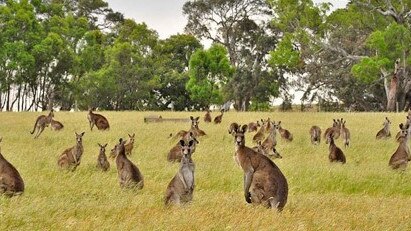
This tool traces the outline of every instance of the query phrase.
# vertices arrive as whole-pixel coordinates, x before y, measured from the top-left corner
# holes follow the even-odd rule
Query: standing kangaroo
[[[210,112],[210,111],[208,108],[207,111],[204,117],[204,122],[209,123],[211,122],[212,118]]]
[[[181,149],[182,157],[180,164],[180,169],[168,185],[165,195],[165,205],[172,203],[178,204],[182,203],[186,203],[192,201],[194,188],[195,186],[194,179],[194,175],[195,165],[191,157],[193,152],[192,150],[192,146],[195,145],[195,141],[191,139],[188,143],[183,140],[180,140]]]
[[[220,124],[222,122],[222,118],[224,113],[224,110],[221,110],[221,114],[215,117],[214,120],[214,124]]]
[[[320,127],[319,127],[315,125],[311,127],[309,133],[310,133],[311,141],[312,144],[317,145],[320,143],[321,139],[321,131]]]
[[[167,160],[170,162],[180,162],[183,156],[182,151],[182,147],[180,142],[179,142],[172,148],[171,148],[167,156]],[[194,142],[191,148],[193,154],[195,151],[196,146],[199,142],[198,141],[190,131],[190,136],[186,139],[183,140],[187,142],[194,141]]]
[[[52,119],[54,116],[54,112],[52,109],[47,116],[43,115],[38,116],[34,125],[33,131],[29,132],[32,134],[34,134],[35,130],[37,129],[36,135],[35,135],[34,139],[38,138],[43,131],[44,131],[45,127],[46,127],[51,123]]]
[[[336,146],[335,141],[334,143],[334,138],[332,134],[329,134],[327,137],[329,144],[329,161],[332,162],[340,162],[343,164],[347,163],[346,162],[346,158],[344,154],[340,148]]]
[[[52,130],[57,131],[59,131],[63,129],[64,127],[64,125],[60,122],[53,119],[52,118],[50,125]]]
[[[291,142],[293,140],[293,136],[289,131],[289,130],[282,128],[281,123],[281,121],[279,121],[277,125],[276,125],[279,132],[281,136],[281,138],[282,138],[287,141]]]
[[[247,129],[247,125],[244,125],[235,131],[235,159],[244,172],[244,196],[247,203],[251,203],[262,204],[268,207],[281,211],[287,202],[288,192],[288,184],[286,179],[278,167],[267,157],[256,152],[252,149],[245,146],[245,133]]]
[[[94,113],[93,113],[92,109],[89,109],[89,113],[88,113],[87,117],[89,121],[91,132],[94,126],[95,125],[98,129],[99,130],[107,130],[110,128],[108,120],[102,115]]]
[[[390,129],[391,121],[386,117],[385,116],[385,120],[383,124],[383,128],[377,132],[376,137],[376,139],[386,139],[391,137]]]
[[[109,169],[110,165],[110,164],[107,159],[105,152],[106,151],[107,143],[104,145],[98,144],[100,148],[99,153],[97,160],[97,164],[96,166],[103,171],[107,171]]]
[[[60,156],[57,162],[60,167],[66,169],[70,169],[73,171],[78,167],[76,166],[80,165],[81,158],[84,151],[83,145],[82,142],[82,138],[85,132],[80,133],[82,134],[77,134],[77,132],[75,132],[76,138],[76,145],[65,150],[63,152]]]
[[[22,178],[17,170],[11,163],[6,160],[2,154],[0,148],[0,195],[2,194],[6,196],[10,197],[22,194],[24,191],[25,186]],[[2,138],[1,137],[0,140],[0,144],[2,140]]]
[[[265,139],[261,145],[269,157],[271,156],[279,158],[282,158],[275,148],[277,144],[276,135],[278,127],[277,126],[273,120],[273,122],[269,121],[268,123],[271,123],[270,128],[270,132],[266,139]]]
[[[397,149],[393,155],[391,157],[389,161],[389,167],[390,165],[392,169],[398,169],[405,170],[408,164],[408,161],[411,161],[411,156],[410,151],[408,145],[408,130],[410,125],[403,125],[402,122],[399,126],[401,130],[400,132],[400,136],[398,139],[399,143],[400,143]]]
[[[144,179],[142,174],[137,166],[128,159],[125,153],[125,141],[123,141],[120,137],[119,143],[115,146],[116,160],[116,164],[118,173],[118,177],[121,189],[122,188],[131,188],[142,189],[144,186]]]
[[[344,147],[347,148],[350,144],[350,133],[349,129],[345,126],[346,121],[341,118],[341,128],[340,133],[342,137],[344,143]]]

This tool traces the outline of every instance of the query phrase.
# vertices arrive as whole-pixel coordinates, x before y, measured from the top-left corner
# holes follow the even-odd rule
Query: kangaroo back
[[[0,150],[0,193],[9,197],[22,194],[24,191],[25,187],[24,182],[20,174],[14,166],[9,162],[5,159]],[[0,144],[2,139],[3,138],[0,138]]]

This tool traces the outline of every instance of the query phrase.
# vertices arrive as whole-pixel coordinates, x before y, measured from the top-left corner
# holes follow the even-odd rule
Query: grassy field
[[[222,125],[206,124],[202,121],[203,112],[101,112],[109,119],[111,128],[110,132],[90,131],[85,112],[55,112],[55,119],[64,123],[65,129],[59,133],[47,128],[36,141],[30,133],[36,118],[41,113],[10,113],[0,112],[1,153],[20,171],[27,188],[22,196],[10,198],[0,197],[0,230],[299,230],[411,230],[411,169],[401,172],[393,171],[388,168],[388,161],[398,145],[394,140],[376,141],[374,136],[382,126],[385,116],[392,120],[391,132],[395,135],[399,129],[398,124],[405,121],[405,113],[245,113],[229,112],[224,115]],[[231,122],[245,123],[268,117],[276,121],[281,120],[283,127],[294,133],[294,139],[290,144],[279,139],[278,150],[284,158],[274,160],[287,178],[289,186],[288,201],[283,212],[279,213],[262,207],[247,204],[243,197],[243,173],[233,160],[234,148],[233,139],[226,131]],[[182,206],[164,207],[163,200],[166,187],[178,169],[178,165],[166,162],[167,151],[178,141],[168,138],[170,133],[174,134],[181,129],[189,129],[189,123],[161,123],[144,124],[143,117],[151,114],[160,114],[164,117],[178,117],[201,116],[200,126],[208,135],[201,138],[193,158],[196,164],[195,180],[196,186],[192,203]],[[131,159],[141,170],[145,178],[145,185],[142,191],[123,190],[119,187],[115,162],[110,161],[111,165],[109,172],[100,172],[95,167],[99,148],[97,143],[109,143],[110,150],[120,137],[126,138],[128,133],[136,133],[136,145]],[[351,147],[343,149],[347,158],[347,165],[329,164],[328,159],[328,147],[323,141],[318,147],[310,144],[308,129],[313,125],[319,125],[324,130],[332,124],[332,118],[345,118],[352,137]],[[75,132],[85,131],[83,142],[85,151],[80,165],[75,172],[62,171],[57,166],[57,159],[63,150],[75,144]],[[247,133],[247,146],[252,146],[251,140],[253,133]],[[342,148],[342,139],[335,141]]]

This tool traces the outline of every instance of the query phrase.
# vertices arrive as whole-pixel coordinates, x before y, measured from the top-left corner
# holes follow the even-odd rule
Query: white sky
[[[161,39],[167,38],[171,35],[179,33],[183,33],[186,22],[186,18],[182,15],[182,8],[186,0],[106,0],[114,11],[118,11],[124,14],[126,18],[133,18],[137,23],[145,22],[148,26],[148,27],[157,31]],[[331,2],[335,8],[343,8],[347,4],[348,0],[312,0],[316,3],[325,2]]]

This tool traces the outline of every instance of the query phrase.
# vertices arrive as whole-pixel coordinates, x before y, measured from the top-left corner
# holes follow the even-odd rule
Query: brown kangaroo
[[[221,112],[221,114],[215,117],[214,120],[214,124],[220,124],[222,122],[222,118],[224,113],[224,110],[219,111]]]
[[[51,125],[51,129],[57,131],[59,131],[63,129],[64,127],[64,125],[60,122],[53,119],[52,118],[50,125]]]
[[[92,109],[89,109],[89,113],[88,113],[87,117],[89,121],[91,132],[94,126],[95,125],[98,129],[99,130],[107,130],[110,128],[108,120],[102,115],[100,114],[93,113]]]
[[[344,147],[347,148],[350,144],[350,133],[349,129],[345,126],[346,121],[341,118],[341,129],[340,133],[342,137],[344,143]]]
[[[310,133],[311,141],[312,144],[317,145],[320,143],[321,139],[321,131],[320,127],[319,127],[315,125],[311,127],[309,133]]]
[[[135,137],[135,133],[131,134],[133,135],[128,134],[129,138],[130,138],[128,142],[125,145],[125,151],[126,155],[130,155],[132,154],[133,146],[134,148]]]
[[[0,148],[0,195],[2,194],[9,197],[20,195],[24,192],[24,188],[25,188],[24,182],[20,174],[17,170],[11,163],[6,160],[2,154]],[[2,140],[2,138],[1,137],[0,140],[0,144]]]
[[[190,135],[190,132],[193,133],[194,137],[197,137],[206,135],[206,133],[202,130],[200,129],[198,125],[199,123],[199,117],[194,118],[193,116],[190,116],[191,124],[191,126],[189,130],[188,131],[182,130],[177,133],[174,137],[175,138],[179,137],[182,139],[188,139]]]
[[[105,152],[106,151],[107,143],[104,145],[98,144],[100,148],[99,153],[97,160],[97,164],[96,166],[103,171],[107,171],[109,169],[110,165],[110,164],[107,159]]]
[[[119,181],[121,189],[122,188],[131,188],[142,189],[144,186],[144,179],[142,174],[137,166],[129,160],[125,154],[125,142],[127,142],[120,139],[118,144],[115,147],[116,159],[116,163],[118,174]]]
[[[265,150],[265,149],[262,145],[261,141],[258,141],[257,145],[252,148],[254,151],[271,158],[271,157],[275,158],[279,158],[281,159],[282,157],[279,152],[278,153],[274,146],[272,149],[273,150]],[[272,151],[272,153],[269,152]]]
[[[231,123],[228,129],[228,133],[234,136],[235,134],[235,132],[234,131],[239,128],[239,126],[236,122],[232,122],[234,123]]]
[[[253,141],[254,143],[258,143],[258,141],[263,141],[265,136],[266,129],[267,125],[265,124],[271,122],[269,121],[263,121],[262,119],[262,123],[260,128],[257,132],[253,137]]]
[[[411,125],[411,117],[407,115],[406,118],[406,120],[404,126]],[[402,131],[400,130],[396,135],[395,139],[396,139],[397,142],[400,142],[401,133]],[[410,138],[410,131],[408,131],[408,138]]]
[[[248,125],[248,132],[254,132],[258,130],[258,127],[260,127],[260,125],[259,121],[255,122],[250,122]]]
[[[262,204],[268,207],[281,211],[287,202],[288,192],[288,184],[286,179],[278,167],[267,157],[256,152],[252,149],[245,146],[245,133],[247,129],[247,125],[244,125],[235,131],[235,157],[236,161],[243,170],[244,172],[244,196],[247,203],[251,203]]]
[[[33,131],[29,132],[32,134],[34,134],[35,130],[37,129],[36,135],[35,135],[34,139],[38,138],[43,131],[44,131],[45,127],[46,127],[51,123],[52,119],[54,116],[54,112],[52,109],[47,116],[43,115],[41,115],[37,118],[35,123],[34,126]]]
[[[268,155],[266,156],[273,157],[282,158],[275,148],[277,144],[276,135],[278,127],[277,126],[273,120],[273,122],[269,121],[268,123],[271,123],[270,128],[270,132],[266,139],[264,140],[262,144],[261,144],[263,148]],[[272,154],[271,152],[272,150]]]
[[[324,134],[325,142],[327,145],[329,141],[327,137],[328,137],[330,133],[332,135],[334,139],[338,139],[340,135],[340,130],[341,126],[340,121],[339,119],[333,119],[333,123],[332,127],[327,128]]]
[[[207,109],[207,111],[204,117],[204,122],[209,123],[211,122],[212,118],[210,112],[211,111]]]
[[[58,165],[62,168],[74,171],[80,163],[82,155],[84,151],[83,145],[82,142],[82,138],[85,132],[80,133],[82,134],[77,134],[77,132],[75,132],[76,138],[76,145],[65,150],[63,152],[60,156],[58,160]]]
[[[279,132],[281,136],[281,138],[282,138],[287,141],[290,142],[293,140],[293,136],[289,131],[289,130],[282,128],[281,123],[281,121],[279,121],[277,125],[276,125]]]
[[[399,139],[398,139],[400,143],[397,149],[393,155],[391,157],[389,161],[389,167],[390,165],[392,169],[398,169],[405,170],[408,164],[408,161],[411,161],[411,156],[410,151],[408,145],[408,130],[410,125],[403,125],[402,122],[399,126],[401,130]]]
[[[390,129],[391,121],[386,117],[384,122],[383,124],[383,128],[377,132],[376,137],[376,139],[386,139],[391,137]]]
[[[167,160],[170,162],[180,162],[182,157],[183,157],[182,151],[182,147],[180,142],[179,142],[172,148],[171,148],[167,156]],[[187,139],[183,139],[187,142],[191,141],[193,140],[194,142],[191,148],[193,154],[195,151],[196,145],[200,143],[199,142],[194,136],[191,132],[190,135]]]
[[[333,136],[331,132],[327,137],[329,144],[329,161],[332,162],[340,162],[343,164],[347,163],[346,162],[346,158],[344,154],[340,148],[336,146]]]
[[[181,153],[182,157],[179,170],[168,185],[165,195],[165,205],[172,203],[178,204],[182,203],[186,203],[192,201],[194,188],[195,186],[194,179],[194,175],[195,165],[191,157],[193,153],[192,147],[195,145],[195,141],[191,139],[188,143],[183,140],[180,140],[181,149]]]

